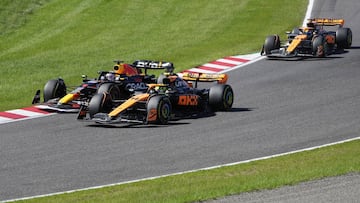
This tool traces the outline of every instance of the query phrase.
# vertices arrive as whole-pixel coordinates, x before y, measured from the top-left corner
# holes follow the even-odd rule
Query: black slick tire
[[[44,98],[44,102],[46,102],[51,99],[56,98],[60,98],[66,95],[66,86],[64,80],[60,79],[49,80],[46,84],[45,83],[43,96]]]
[[[339,49],[340,48],[345,49],[349,49],[351,47],[352,43],[352,32],[350,28],[339,28],[336,32],[336,43]]]
[[[110,95],[106,93],[98,93],[100,94],[95,94],[91,99],[89,103],[88,110],[91,119],[92,118],[93,118],[95,114],[100,113],[108,113],[111,111],[112,107],[112,100]]]
[[[209,91],[209,104],[212,110],[215,111],[226,111],[232,108],[233,103],[234,99],[234,94],[232,89],[230,85],[224,84],[217,84],[219,85],[212,86]]]
[[[157,95],[150,97],[147,102],[147,123],[150,124],[159,124],[163,125],[167,124],[171,117],[171,113],[172,109],[171,103],[167,96],[160,95]]]
[[[105,83],[103,84],[98,88],[97,92],[98,94],[102,93],[106,93],[110,94],[112,99],[115,100],[116,100],[121,98],[121,95],[119,87],[117,86],[113,83]]]
[[[280,37],[277,35],[269,35],[271,36],[267,36],[265,40],[264,47],[264,52],[266,55],[270,55],[272,50],[275,50],[280,48]]]

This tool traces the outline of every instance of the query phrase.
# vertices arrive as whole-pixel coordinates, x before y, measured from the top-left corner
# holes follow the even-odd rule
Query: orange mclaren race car
[[[220,110],[229,110],[232,106],[234,97],[232,87],[226,83],[227,79],[227,74],[212,74],[190,73],[184,73],[182,77],[175,74],[169,74],[164,77],[158,77],[162,79],[162,84],[148,84],[148,89],[144,92],[134,92],[133,96],[126,100],[113,100],[110,94],[104,93],[94,95],[89,104],[88,108],[83,108],[79,113],[78,119],[83,120],[88,120],[103,124],[129,123],[152,124],[167,124],[169,120],[202,115],[202,113],[208,113]],[[197,81],[216,82],[214,86],[206,89],[197,88]]]
[[[265,55],[269,57],[288,57],[307,56],[324,57],[337,51],[350,48],[352,43],[352,32],[350,28],[343,27],[345,22],[344,19],[315,18],[311,19],[308,19],[306,27],[295,28],[292,32],[287,32],[287,40],[281,43],[279,35],[271,35],[267,37],[261,51],[261,55]],[[335,26],[338,28],[330,31],[323,28],[325,27],[330,28],[330,26]]]
[[[154,75],[147,75],[147,69],[161,69],[172,64],[165,62],[160,62],[154,63],[148,60],[136,60],[131,64],[127,64],[122,61],[116,61],[112,71],[99,71],[99,75],[98,78],[92,79],[87,79],[87,76],[83,76],[82,84],[73,88],[67,93],[68,88],[65,84],[64,80],[60,78],[48,81],[45,85],[43,94],[44,102],[40,104],[40,90],[37,90],[36,94],[33,100],[33,104],[39,104],[35,106],[41,109],[63,112],[78,112],[81,106],[87,106],[92,96],[97,93],[107,92],[115,99],[126,99],[130,97],[134,89],[141,90],[146,90],[147,86],[146,83],[156,83],[157,81]],[[146,70],[142,74],[142,69]]]

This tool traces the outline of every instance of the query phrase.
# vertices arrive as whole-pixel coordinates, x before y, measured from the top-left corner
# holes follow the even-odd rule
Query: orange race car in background
[[[324,57],[337,51],[338,50],[347,49],[351,47],[352,41],[352,32],[350,28],[343,27],[345,22],[344,19],[316,18],[312,18],[307,21],[306,27],[293,28],[292,32],[287,32],[287,40],[284,42],[281,41],[279,35],[271,35],[266,37],[265,41],[260,54],[270,57],[290,57],[307,56]],[[337,29],[333,30],[325,30],[324,27],[329,27],[332,26],[337,26]]]

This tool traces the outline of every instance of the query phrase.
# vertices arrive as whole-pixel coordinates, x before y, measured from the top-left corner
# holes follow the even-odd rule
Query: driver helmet
[[[305,34],[309,37],[311,37],[314,31],[315,30],[311,27],[307,27],[303,29],[304,34]]]
[[[172,74],[174,71],[174,67],[173,63],[168,62],[168,63],[163,64],[165,71],[165,73]]]
[[[109,81],[114,81],[115,79],[115,74],[113,73],[107,73],[105,76],[105,78]]]
[[[123,75],[123,74],[129,76],[137,75],[138,74],[138,70],[135,68],[128,64],[123,63],[119,63],[117,64],[113,67],[113,68],[116,74]]]

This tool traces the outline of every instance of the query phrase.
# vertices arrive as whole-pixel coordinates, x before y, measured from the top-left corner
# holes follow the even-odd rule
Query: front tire
[[[63,79],[59,78],[59,79],[50,80],[45,84],[44,89],[44,95],[43,93],[44,98],[44,102],[46,102],[51,99],[57,98],[61,98],[65,96],[66,94],[66,87],[65,83]]]
[[[268,36],[265,40],[264,47],[264,51],[266,55],[270,55],[272,50],[280,49],[280,37],[277,35],[272,35]]]
[[[226,84],[219,84],[221,85],[217,85],[210,88],[209,93],[209,104],[212,109],[212,110],[216,111],[221,110],[226,111],[232,108],[233,103],[234,99],[234,94],[231,86]]]
[[[106,93],[98,93],[100,94],[95,94],[91,99],[89,103],[88,110],[91,119],[92,118],[93,118],[95,114],[100,113],[108,113],[111,111],[112,107],[112,100],[110,95]]]
[[[327,46],[323,36],[315,36],[313,40],[312,48],[313,50],[313,55],[317,57],[325,57],[327,53]]]
[[[160,95],[157,95],[150,97],[147,103],[147,123],[150,124],[160,124],[164,125],[167,124],[171,117],[171,113],[172,109],[171,103],[167,96]]]

